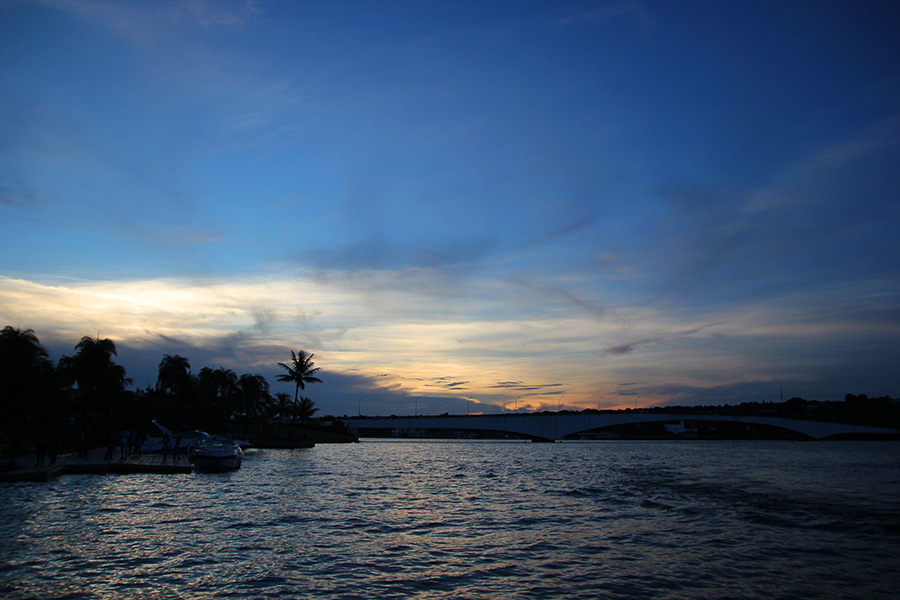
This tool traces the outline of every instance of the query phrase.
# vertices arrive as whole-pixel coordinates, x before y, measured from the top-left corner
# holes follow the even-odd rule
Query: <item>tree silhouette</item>
[[[302,426],[305,422],[313,417],[313,415],[320,409],[315,408],[313,400],[307,397],[301,397],[298,404],[296,406],[296,413]]]
[[[280,392],[275,394],[272,406],[271,407],[271,417],[278,413],[280,422],[284,422],[286,417],[293,417],[295,407],[291,400],[290,395],[284,392]]]
[[[195,379],[191,376],[189,359],[178,355],[171,355],[165,354],[159,364],[157,380],[155,390],[149,396],[150,402],[153,406],[152,417],[165,419],[183,417],[196,412],[194,388]]]
[[[314,366],[312,359],[314,355],[306,353],[302,348],[296,354],[291,350],[292,361],[290,365],[283,363],[277,365],[287,372],[277,376],[277,381],[287,382],[291,382],[295,384],[295,395],[294,400],[295,406],[298,402],[299,391],[305,388],[305,384],[309,383],[322,382],[315,375],[320,369]]]
[[[237,386],[239,390],[244,413],[249,418],[257,416],[263,413],[270,400],[269,389],[269,385],[265,378],[261,375],[255,374],[242,374],[237,381]]]
[[[46,349],[40,343],[34,331],[30,329],[23,330],[6,325],[0,333],[0,394],[2,401],[0,409],[7,419],[6,424],[13,425],[29,410],[40,412],[44,400],[49,396],[55,395],[55,382],[53,376],[53,368]]]
[[[205,367],[200,370],[198,377],[198,386],[203,406],[200,407],[205,417],[203,421],[210,419],[214,422],[226,422],[232,414],[240,409],[239,390],[237,384],[238,378],[233,370],[222,368],[212,369]]]
[[[171,355],[165,354],[158,367],[158,375],[156,389],[162,392],[183,397],[190,387],[191,379],[190,368],[190,363],[187,358],[177,355]]]
[[[76,384],[79,397],[85,410],[99,409],[105,417],[111,413],[115,401],[123,394],[126,386],[131,384],[131,380],[127,378],[125,368],[115,363],[112,357],[116,355],[116,348],[114,342],[108,339],[92,338],[85,335],[75,347],[76,353],[72,356],[64,356],[59,360],[58,369],[67,382]]]

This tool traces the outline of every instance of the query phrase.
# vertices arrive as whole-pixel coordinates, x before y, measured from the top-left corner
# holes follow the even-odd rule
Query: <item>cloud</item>
[[[502,412],[502,407],[473,398],[455,394],[435,394],[409,388],[392,380],[388,382],[381,378],[358,372],[337,372],[329,370],[325,362],[317,362],[324,368],[320,375],[324,382],[308,388],[309,395],[316,399],[323,415],[408,415],[417,414],[421,415],[449,413],[456,414],[465,413],[473,404],[480,407],[483,412]]]
[[[0,205],[10,208],[31,208],[41,204],[46,201],[28,185],[18,181],[17,185],[4,184],[0,186]]]
[[[445,383],[443,387],[450,389],[451,389],[467,385],[470,382],[466,381],[457,381],[453,382]]]
[[[183,6],[185,11],[193,16],[203,25],[207,27],[218,26],[231,26],[244,24],[251,20],[258,12],[258,2],[253,0],[187,0]]]
[[[320,248],[305,249],[295,255],[294,259],[305,267],[317,267],[327,273],[381,272],[386,271],[405,274],[420,281],[427,277],[434,281],[443,281],[460,279],[477,268],[480,262],[486,258],[494,244],[485,240],[462,242],[457,240],[453,243],[442,244],[440,240],[432,240],[433,244],[426,246],[407,246],[387,241],[377,226],[362,232],[363,239],[333,248]]]
[[[113,0],[39,0],[39,4],[49,8],[73,14],[96,26],[114,33],[123,39],[144,43],[155,39],[162,24],[169,22],[171,17],[151,4],[117,2]]]
[[[594,8],[570,15],[559,20],[558,24],[569,26],[583,24],[606,24],[619,19],[628,19],[641,28],[648,28],[652,23],[651,15],[641,0],[607,0]]]
[[[108,71],[94,67],[109,83],[103,92],[116,99],[117,110],[133,109],[134,119],[128,129],[139,129],[133,123],[145,123],[176,112],[177,121],[160,120],[153,129],[175,147],[184,148],[193,156],[212,145],[220,152],[226,144],[234,144],[245,154],[249,148],[265,147],[269,152],[284,135],[301,131],[309,120],[312,90],[318,86],[301,66],[295,64],[289,69],[277,69],[272,60],[258,52],[235,53],[223,31],[241,27],[255,21],[262,13],[259,2],[235,0],[181,0],[173,2],[119,2],[112,0],[40,0],[44,5],[74,16],[109,34],[125,48],[123,60],[128,60],[128,76],[110,66]],[[98,127],[89,123],[88,130]]]
[[[144,44],[160,41],[171,37],[178,27],[185,25],[200,25],[204,27],[229,27],[246,24],[258,14],[257,2],[238,0],[184,0],[160,3],[136,3],[111,0],[38,0],[42,4],[50,8],[71,13],[130,42]]]
[[[611,355],[618,355],[629,354],[635,351],[637,348],[642,346],[677,342],[682,339],[693,335],[708,328],[726,324],[723,322],[706,324],[679,332],[670,333],[632,341],[608,347],[604,349],[605,353]]]
[[[510,279],[511,283],[522,287],[548,296],[561,301],[565,304],[575,307],[588,313],[598,318],[605,316],[605,308],[585,300],[564,288],[555,286],[545,286],[517,279]]]
[[[900,209],[891,191],[900,186],[900,175],[895,167],[900,159],[900,117],[891,117],[818,149],[773,174],[768,185],[749,190],[705,186],[699,183],[681,182],[656,188],[656,192],[666,201],[665,226],[660,226],[653,248],[658,255],[644,262],[661,274],[659,287],[648,301],[660,304],[683,304],[687,299],[700,306],[740,298],[743,302],[773,293],[834,280],[836,274],[848,280],[887,276],[900,266],[888,242],[900,221]]]
[[[866,393],[872,397],[889,396],[897,393],[890,390],[895,389],[883,371],[879,373],[873,371],[861,376],[853,376],[849,374],[820,373],[820,377],[813,379],[802,379],[780,378],[761,380],[752,380],[706,387],[685,385],[649,385],[630,393],[640,397],[666,399],[654,402],[655,405],[735,405],[745,402],[770,402],[775,403],[795,397],[799,397],[809,400],[832,401],[841,401],[847,393]]]
[[[139,384],[155,380],[155,367],[163,353],[184,353],[195,365],[225,366],[243,372],[269,369],[298,347],[315,353],[319,362],[333,373],[349,373],[374,382],[389,396],[470,397],[497,406],[517,396],[527,396],[536,407],[565,394],[567,405],[594,405],[600,395],[615,406],[616,397],[635,392],[646,401],[662,397],[665,384],[699,390],[722,385],[738,376],[749,381],[823,379],[834,366],[858,356],[857,372],[870,372],[861,363],[884,365],[884,357],[896,356],[900,327],[900,283],[893,281],[824,284],[717,307],[704,313],[708,320],[698,324],[691,306],[680,310],[620,305],[599,315],[546,290],[556,287],[550,280],[529,287],[473,275],[463,290],[445,296],[417,288],[404,271],[326,272],[294,269],[217,279],[173,278],[97,281],[62,278],[29,279],[0,277],[0,319],[9,324],[35,329],[42,340],[69,351],[83,334],[110,337],[145,363],[124,365]]]
[[[492,387],[498,388],[515,389],[524,384],[524,382],[520,381],[502,381],[504,382],[499,382]]]
[[[893,115],[858,131],[846,139],[838,140],[813,152],[803,160],[791,165],[776,175],[773,185],[753,195],[742,209],[748,214],[786,208],[820,208],[831,205],[871,200],[871,193],[887,193],[880,185],[859,177],[860,173],[868,173],[880,180],[886,179],[894,180],[898,177],[895,170],[891,168],[900,152],[900,115]],[[868,192],[855,196],[850,194],[861,189]]]
[[[505,381],[486,386],[491,389],[501,389],[519,392],[538,392],[542,394],[553,395],[563,393],[561,390],[554,389],[564,387],[563,383],[537,384],[527,384],[522,381],[513,382]]]
[[[542,342],[537,329],[515,320],[500,322],[473,319],[474,313],[457,323],[442,304],[453,305],[454,299],[434,300],[427,306],[421,306],[418,294],[397,290],[390,305],[375,304],[354,285],[342,287],[343,278],[329,278],[326,283],[310,276],[262,277],[209,281],[176,278],[126,281],[83,281],[68,278],[42,282],[0,277],[0,319],[36,329],[41,337],[70,346],[83,335],[100,334],[136,351],[147,349],[160,354],[184,351],[211,363],[243,371],[282,361],[289,350],[301,347],[313,352],[334,371],[357,373],[391,383],[424,396],[434,383],[446,393],[461,389],[490,403],[495,384],[499,373],[519,374],[530,369],[517,348],[525,338],[531,343],[559,345],[551,337]],[[539,392],[562,388],[561,384],[522,384],[518,391]],[[445,375],[448,370],[467,374],[464,378]],[[149,378],[157,360],[143,370]],[[516,381],[528,382],[528,377],[517,377]],[[559,333],[556,325],[547,332]],[[508,357],[516,357],[512,366]]]

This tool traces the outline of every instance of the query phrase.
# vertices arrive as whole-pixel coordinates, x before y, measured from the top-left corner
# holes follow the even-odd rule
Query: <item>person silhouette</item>
[[[114,451],[116,444],[116,437],[114,432],[108,431],[106,439],[106,452],[103,457],[106,460],[111,460],[113,457]]]
[[[47,446],[46,441],[43,435],[39,435],[35,441],[35,447],[36,459],[35,466],[43,466],[46,456],[46,452]]]
[[[127,458],[129,451],[129,430],[123,430],[120,434],[120,459],[124,459]]]
[[[85,429],[81,429],[79,436],[78,453],[79,458],[88,458],[89,454],[89,449],[88,442],[87,433]]]

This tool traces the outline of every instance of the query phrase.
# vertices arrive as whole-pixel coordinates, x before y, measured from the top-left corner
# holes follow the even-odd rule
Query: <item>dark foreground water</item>
[[[250,452],[241,470],[230,474],[69,476],[45,484],[0,484],[0,597],[9,598],[629,598],[848,598],[897,600],[900,587],[900,444],[885,442],[614,442],[551,444],[416,441],[368,442],[352,445],[322,445],[310,450]]]

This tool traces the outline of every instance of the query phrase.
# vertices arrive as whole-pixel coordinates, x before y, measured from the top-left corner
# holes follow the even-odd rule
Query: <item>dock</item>
[[[107,452],[106,448],[97,448],[90,451],[86,458],[75,453],[59,455],[53,464],[46,458],[43,465],[38,465],[35,455],[23,455],[16,458],[14,464],[0,466],[0,482],[47,482],[66,474],[131,474],[138,473],[171,474],[190,473],[192,469],[186,454],[175,458],[170,453],[165,461],[160,453],[133,454],[125,458],[121,458],[118,448],[111,459],[104,458]]]

